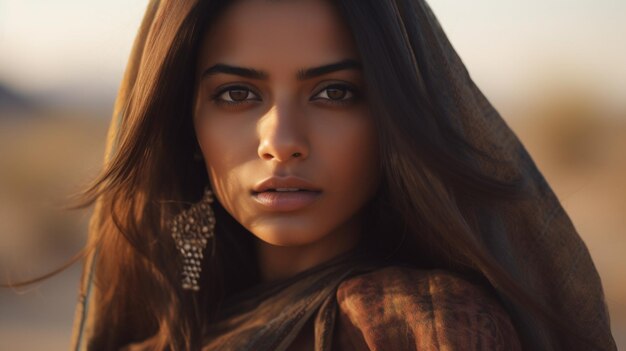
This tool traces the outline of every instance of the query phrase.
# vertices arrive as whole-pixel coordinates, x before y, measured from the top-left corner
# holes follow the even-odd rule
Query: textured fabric
[[[553,308],[565,322],[573,327],[579,334],[590,338],[598,345],[597,350],[616,350],[615,343],[610,332],[609,317],[599,276],[586,247],[551,189],[523,146],[498,113],[475,85],[425,1],[415,0],[402,13],[413,12],[419,20],[401,23],[408,29],[406,33],[414,52],[421,54],[417,61],[424,61],[430,70],[421,72],[428,90],[438,92],[432,95],[433,101],[449,120],[450,124],[472,144],[488,153],[492,158],[507,161],[495,169],[487,163],[482,165],[485,170],[501,179],[521,178],[528,186],[531,192],[528,200],[501,204],[496,207],[484,208],[479,218],[481,238],[491,253],[510,275],[533,292],[538,301]],[[529,311],[507,300],[505,296],[496,291],[519,336],[522,347],[528,350],[575,350],[578,346],[540,326]],[[331,318],[336,307],[331,299],[322,300],[343,279],[330,275],[324,282],[324,289],[315,293],[302,287],[303,291],[313,295],[307,295],[308,307],[294,315],[281,314],[283,320],[272,325],[292,324],[291,328],[270,330],[258,338],[267,338],[266,345],[276,345],[280,338],[293,339],[304,317],[311,314],[313,309],[320,308],[316,318]],[[161,1],[153,0],[150,5],[132,54],[127,72],[128,86],[122,87],[116,104],[108,140],[107,155],[112,154],[119,133],[118,126],[143,54],[143,46],[155,13],[160,9]],[[89,327],[98,318],[92,305],[99,303],[97,289],[93,289],[93,256],[86,261],[77,309],[73,343],[75,349],[83,349],[93,332]],[[90,230],[90,237],[97,235],[102,208],[96,207]],[[328,329],[316,329],[316,339],[325,346],[330,340]],[[489,338],[483,332],[480,336],[466,336],[471,340],[497,343],[498,337]],[[265,311],[277,310],[267,302],[261,306]],[[444,336],[437,336],[436,341],[441,342],[451,334],[444,332]],[[344,311],[348,316],[356,312],[349,309]],[[352,300],[344,295],[343,303]],[[435,310],[446,317],[451,314]],[[498,320],[497,312],[489,313]],[[345,321],[347,317],[340,317],[338,321]],[[247,312],[240,312],[243,319]],[[398,13],[399,21],[404,17]],[[317,280],[311,288],[317,287]]]
[[[510,320],[509,316],[496,299],[480,285],[475,285],[452,273],[439,270],[427,271],[404,267],[392,266],[354,277],[343,282],[337,290],[338,312],[337,325],[333,350],[395,350],[400,351],[419,350],[423,351],[448,350],[503,350],[512,351],[521,350],[518,335]]]
[[[304,349],[291,345],[295,338],[307,328],[315,329],[309,334],[315,351],[386,350],[402,351],[417,350],[477,350],[521,351],[518,336],[506,312],[494,296],[483,287],[472,283],[453,273],[440,270],[423,270],[386,263],[369,261],[364,257],[350,253],[286,280],[263,284],[225,301],[219,320],[206,331],[203,351],[232,350],[275,351]],[[151,339],[125,347],[123,351],[146,351],[151,349]]]
[[[207,343],[202,351],[231,350],[286,350],[309,318],[314,318],[314,346],[316,351],[383,350],[403,351],[408,350],[500,350],[512,351],[521,350],[517,334],[507,314],[497,301],[481,287],[445,271],[427,271],[406,267],[391,266],[385,267],[365,263],[352,265],[348,262],[331,266],[322,271],[299,278],[293,283],[276,292],[277,286],[263,291],[256,290],[248,298],[233,304],[228,318],[216,324],[207,335]]]

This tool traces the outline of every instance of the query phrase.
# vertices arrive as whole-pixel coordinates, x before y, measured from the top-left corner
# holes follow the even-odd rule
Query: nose
[[[301,112],[294,108],[285,104],[281,106],[275,105],[260,119],[258,127],[259,135],[259,141],[258,154],[261,159],[268,160],[274,160],[280,162],[285,162],[293,158],[307,159],[309,152],[309,147],[307,137],[306,122],[303,117]]]

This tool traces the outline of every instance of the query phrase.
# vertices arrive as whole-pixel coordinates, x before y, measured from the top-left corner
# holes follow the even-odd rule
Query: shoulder
[[[349,278],[340,284],[337,291],[337,301],[339,306],[338,325],[340,336],[346,342],[371,349],[378,349],[383,345],[393,345],[393,350],[436,350],[440,349],[489,350],[516,350],[520,348],[517,335],[508,315],[496,299],[482,286],[471,282],[457,274],[441,270],[424,270],[399,266],[391,266]]]
[[[408,302],[404,300],[410,298],[410,302],[430,305],[434,308],[450,307],[450,304],[459,305],[457,304],[470,305],[479,304],[498,305],[494,299],[483,286],[471,282],[459,274],[443,270],[426,270],[403,266],[389,266],[348,278],[339,285],[337,293],[339,300],[351,301],[362,300],[397,299]]]

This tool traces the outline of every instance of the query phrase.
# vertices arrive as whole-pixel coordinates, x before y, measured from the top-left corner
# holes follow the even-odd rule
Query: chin
[[[257,238],[266,243],[271,245],[283,247],[294,247],[308,245],[318,241],[324,236],[306,231],[293,230],[289,231],[284,228],[273,231],[269,230],[257,230],[252,232]]]

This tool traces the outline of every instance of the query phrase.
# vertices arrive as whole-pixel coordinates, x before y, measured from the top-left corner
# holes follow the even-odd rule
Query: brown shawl
[[[223,302],[223,307],[216,322],[204,332],[203,351],[234,350],[275,351],[312,349],[316,351],[381,350],[407,351],[420,350],[516,351],[521,349],[519,337],[508,315],[491,291],[456,274],[440,270],[421,270],[407,266],[373,260],[363,251],[358,249],[284,280],[260,284]],[[123,351],[152,351],[154,338],[126,346]],[[313,344],[304,339],[304,344],[292,345],[301,332],[311,337]]]
[[[432,70],[424,73],[431,90],[440,92],[432,98],[451,117],[453,126],[472,144],[483,150],[488,150],[492,158],[509,161],[506,166],[490,170],[502,179],[523,178],[530,186],[532,201],[505,204],[482,215],[483,239],[492,254],[509,273],[522,284],[531,288],[541,302],[554,308],[564,320],[580,333],[595,341],[599,350],[615,350],[616,346],[610,332],[608,313],[599,276],[587,249],[558,200],[520,141],[475,85],[432,12],[424,0],[414,0],[411,7],[421,21],[404,25],[419,28],[419,38],[412,43],[416,52],[422,52]],[[77,308],[73,342],[75,349],[85,349],[88,341],[93,334],[93,325],[97,317],[93,306],[98,304],[98,290],[93,288],[95,253],[86,260]],[[557,349],[564,343],[549,332],[538,327],[531,313],[500,296],[524,346],[532,350]],[[132,89],[132,83],[142,57],[145,41],[155,14],[162,2],[152,0],[149,6],[133,50],[127,72],[130,83],[120,90],[110,129],[107,155],[111,154],[118,136],[118,119]],[[291,338],[301,324],[301,316],[310,315],[344,276],[340,275],[324,277],[326,286],[317,295],[312,294],[308,307],[294,315],[281,313],[282,323],[294,324],[290,331],[278,328],[258,336],[270,344]],[[101,209],[97,206],[94,213],[90,233],[92,238],[97,234]],[[297,286],[317,286],[318,280],[305,280]],[[318,330],[316,337],[322,344],[326,343],[324,330]]]

